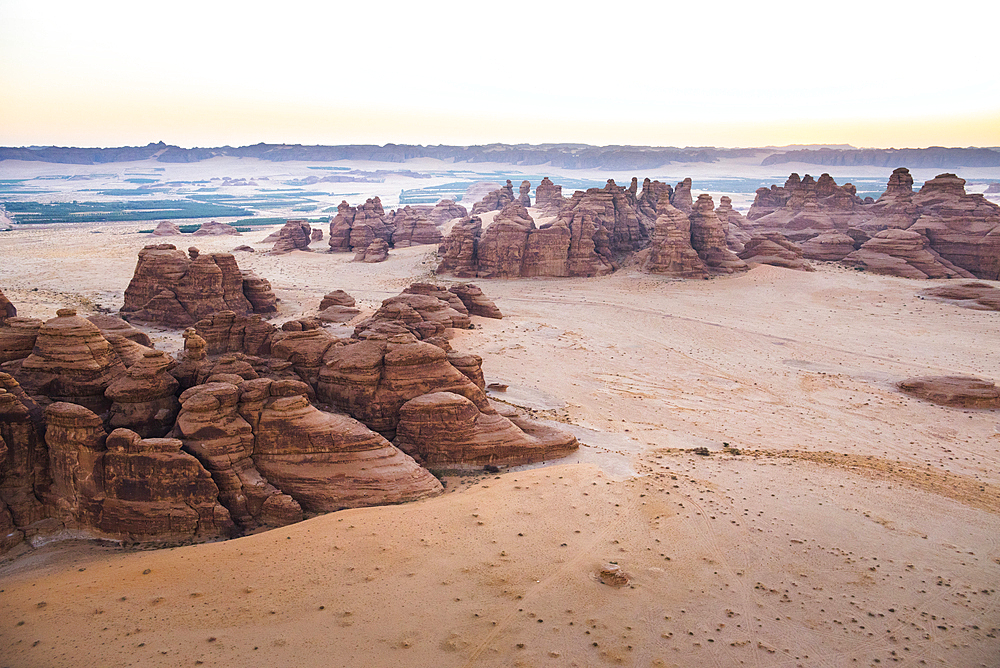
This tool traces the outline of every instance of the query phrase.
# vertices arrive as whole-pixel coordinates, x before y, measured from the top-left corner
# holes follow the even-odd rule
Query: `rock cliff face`
[[[562,193],[562,186],[554,184],[548,177],[544,177],[536,188],[535,197],[536,195],[535,207],[550,215],[558,213],[561,209],[565,202]]]
[[[823,173],[817,181],[807,174],[803,179],[793,172],[782,188],[772,185],[770,189],[758,188],[756,198],[747,216],[759,232],[779,232],[792,241],[803,241],[819,234],[846,229],[858,222],[863,215],[865,204],[856,194],[856,188],[849,183],[839,187],[830,175]]]
[[[459,298],[466,308],[469,314],[484,317],[498,319],[502,319],[502,313],[495,303],[487,297],[478,286],[469,283],[450,286],[448,290]]]
[[[387,243],[391,242],[394,229],[393,224],[389,221],[379,198],[367,199],[364,204],[356,208],[343,201],[338,206],[338,214],[331,220],[330,227],[329,244],[331,252],[347,252],[367,249],[375,239],[381,239]]]
[[[306,251],[310,250],[309,246],[312,240],[312,230],[308,221],[304,220],[288,220],[285,224],[279,231],[270,254],[283,254],[291,252],[295,250]]]
[[[461,278],[475,277],[478,265],[478,245],[482,227],[481,219],[477,216],[460,221],[453,226],[452,230],[439,247],[439,254],[442,258],[436,271],[439,274],[451,274]]]
[[[0,363],[26,358],[31,354],[39,330],[43,323],[40,319],[18,317],[10,317],[0,328]]]
[[[438,244],[443,240],[443,235],[438,227],[439,223],[430,217],[430,212],[424,213],[417,210],[413,207],[408,206],[393,212],[392,221],[395,228],[392,237],[394,247],[406,247],[414,245],[431,244]]]
[[[917,279],[934,278],[973,278],[972,274],[956,266],[941,256],[931,248],[927,237],[913,230],[887,229],[877,233],[857,250],[846,256],[842,261],[846,265],[862,268],[870,272]]]
[[[691,245],[691,224],[688,216],[666,201],[658,205],[659,213],[653,233],[650,251],[645,270],[651,272],[679,278],[705,278],[708,274],[708,267]]]
[[[133,277],[125,293],[125,298],[121,313],[126,319],[180,327],[191,325],[201,318],[219,311],[229,310],[242,314],[254,312],[254,306],[244,293],[245,282],[260,309],[272,308],[275,301],[273,294],[268,295],[263,282],[255,277],[244,278],[237,265],[233,255],[226,253],[200,254],[193,248],[190,257],[170,244],[150,245],[141,250]]]
[[[375,263],[383,262],[388,259],[389,253],[389,244],[383,239],[379,238],[375,238],[365,247],[359,247],[353,259],[354,262]]]
[[[734,253],[728,249],[725,230],[715,213],[715,208],[711,195],[701,194],[693,205],[689,217],[691,225],[691,245],[704,262],[710,273],[731,273],[748,269],[747,265]]]
[[[160,438],[165,436],[172,428],[180,407],[176,395],[180,383],[166,371],[174,362],[169,355],[161,351],[151,350],[146,352],[141,360],[128,368],[125,375],[112,382],[105,391],[105,395],[112,403],[107,422],[111,428],[128,428],[143,438]]]

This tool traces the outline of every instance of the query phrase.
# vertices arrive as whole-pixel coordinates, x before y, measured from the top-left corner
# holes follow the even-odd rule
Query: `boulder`
[[[452,286],[448,288],[448,291],[456,295],[464,305],[469,314],[488,318],[501,319],[503,314],[493,301],[486,297],[478,286],[470,283],[465,283]]]
[[[331,306],[337,306],[352,307],[356,306],[356,299],[343,290],[337,289],[326,294],[322,299],[319,306],[319,310],[323,310]]]
[[[970,376],[955,375],[957,376],[930,376],[909,378],[898,383],[897,387],[906,393],[937,404],[960,408],[985,409],[1000,409],[1000,390],[993,382]]]
[[[316,242],[324,240],[324,231],[320,228],[311,229],[310,238],[311,242]]]

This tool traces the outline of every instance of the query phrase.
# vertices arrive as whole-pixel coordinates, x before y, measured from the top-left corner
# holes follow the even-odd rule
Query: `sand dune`
[[[502,321],[473,318],[477,329],[457,332],[451,345],[483,355],[486,379],[509,385],[493,397],[530,408],[537,416],[570,424],[584,443],[579,454],[544,467],[447,478],[449,494],[414,504],[339,512],[238,540],[148,552],[64,541],[39,548],[0,563],[0,666],[250,665],[276,666],[699,666],[998,665],[1000,623],[1000,413],[944,408],[899,393],[892,384],[908,376],[963,373],[1000,381],[996,314],[920,299],[916,292],[936,283],[875,276],[820,263],[812,274],[761,266],[738,278],[677,282],[626,270],[607,277],[478,282],[506,315]],[[118,308],[139,248],[154,241],[125,225],[24,230],[0,237],[0,285],[22,315],[50,318],[59,306]],[[435,265],[431,248],[398,249],[380,266],[349,263],[350,255],[297,252],[278,257],[238,253],[240,265],[272,280],[284,318],[315,310],[326,291],[345,288],[367,311],[414,280],[429,278]],[[175,243],[209,252],[265,238],[264,229],[242,238],[185,238]],[[597,573],[614,562],[629,577],[625,587],[603,585]],[[177,346],[175,333],[150,330],[160,348]]]

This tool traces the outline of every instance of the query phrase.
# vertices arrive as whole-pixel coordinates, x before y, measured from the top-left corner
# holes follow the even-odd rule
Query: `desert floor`
[[[456,332],[452,346],[481,354],[487,380],[510,386],[493,396],[567,425],[583,442],[579,453],[565,460],[505,472],[447,477],[447,494],[410,505],[344,511],[228,542],[138,552],[70,540],[20,551],[0,564],[0,666],[602,666],[707,666],[1000,665],[1000,412],[944,408],[902,395],[893,384],[908,376],[964,373],[1000,381],[997,315],[917,298],[932,282],[873,276],[822,263],[813,274],[759,266],[741,277],[678,282],[627,269],[605,278],[477,281],[505,313],[502,321],[474,318],[476,329]],[[62,306],[118,309],[141,246],[158,241],[122,225],[42,228],[0,235],[0,286],[24,316],[49,318]],[[272,280],[285,318],[315,311],[324,292],[345,288],[369,311],[414,280],[429,280],[436,262],[429,246],[396,250],[383,265],[354,264],[316,244],[317,252],[277,256],[237,253],[238,263]],[[270,229],[251,236],[162,239],[209,253],[261,240]],[[623,587],[604,585],[596,573],[616,562],[630,579]],[[179,333],[149,329],[161,349],[179,349]]]

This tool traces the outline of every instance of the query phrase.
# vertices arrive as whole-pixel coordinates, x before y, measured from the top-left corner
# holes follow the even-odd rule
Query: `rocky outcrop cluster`
[[[329,238],[328,242],[331,252],[357,252],[368,248],[375,239],[381,239],[387,243],[391,243],[394,227],[383,208],[379,197],[367,199],[364,204],[356,208],[343,201],[338,206],[338,212],[330,223]]]
[[[513,414],[500,414],[485,395],[481,356],[450,349],[450,330],[471,327],[470,310],[486,317],[501,317],[495,305],[470,283],[449,288],[417,282],[389,300],[349,338],[334,336],[314,316],[285,322],[279,330],[256,315],[226,310],[208,315],[184,332],[184,351],[177,358],[151,347],[143,334],[115,317],[84,318],[67,308],[46,323],[13,316],[0,329],[0,343],[14,342],[15,357],[5,362],[0,377],[0,553],[24,541],[60,535],[111,539],[134,543],[169,544],[229,537],[248,531],[298,521],[308,513],[415,500],[442,492],[441,484],[423,465],[459,468],[517,464],[565,455],[577,447],[573,436]],[[323,308],[353,308],[354,299],[341,290],[324,297]],[[342,413],[323,411],[316,402],[339,409]]]
[[[377,238],[372,240],[368,246],[358,249],[352,261],[356,262],[375,263],[382,262],[388,259],[389,253],[389,244],[383,239]]]
[[[232,254],[226,253],[201,254],[193,247],[187,255],[171,244],[148,245],[141,250],[132,280],[125,292],[125,298],[121,313],[125,319],[177,327],[190,326],[203,317],[219,311],[230,310],[240,314],[276,312],[275,298],[267,281],[259,278],[250,272],[241,272]]]
[[[392,235],[394,247],[406,247],[414,245],[431,244],[439,244],[443,238],[437,222],[429,217],[428,213],[421,212],[414,207],[407,206],[402,209],[396,210],[392,217],[392,222],[395,228]]]
[[[234,227],[228,224],[218,222],[213,220],[202,224],[198,229],[193,232],[193,235],[200,236],[234,235],[239,236],[241,233]]]
[[[471,213],[474,216],[491,211],[500,211],[508,205],[517,200],[513,192],[513,187],[512,183],[508,178],[506,185],[497,190],[492,191],[485,195],[482,200],[474,204]]]
[[[739,254],[739,258],[749,263],[765,264],[803,271],[814,271],[813,267],[804,257],[802,249],[788,240],[779,233],[772,232],[755,235],[744,244],[744,250]]]
[[[911,229],[888,228],[877,233],[857,250],[849,254],[841,260],[843,264],[875,273],[918,279],[935,278],[974,278],[971,273],[954,265],[936,252],[931,246],[927,237]]]
[[[536,208],[548,214],[558,214],[565,202],[562,192],[562,186],[554,184],[548,177],[544,177],[536,188],[535,195],[536,199],[535,204]]]
[[[288,220],[285,224],[276,234],[271,254],[285,254],[296,250],[309,251],[309,246],[312,240],[312,228],[307,220]]]
[[[343,290],[334,290],[323,297],[319,306],[319,312],[317,317],[324,322],[334,322],[339,323],[346,322],[352,319],[360,313],[360,309],[356,308],[356,302],[354,298]]]

